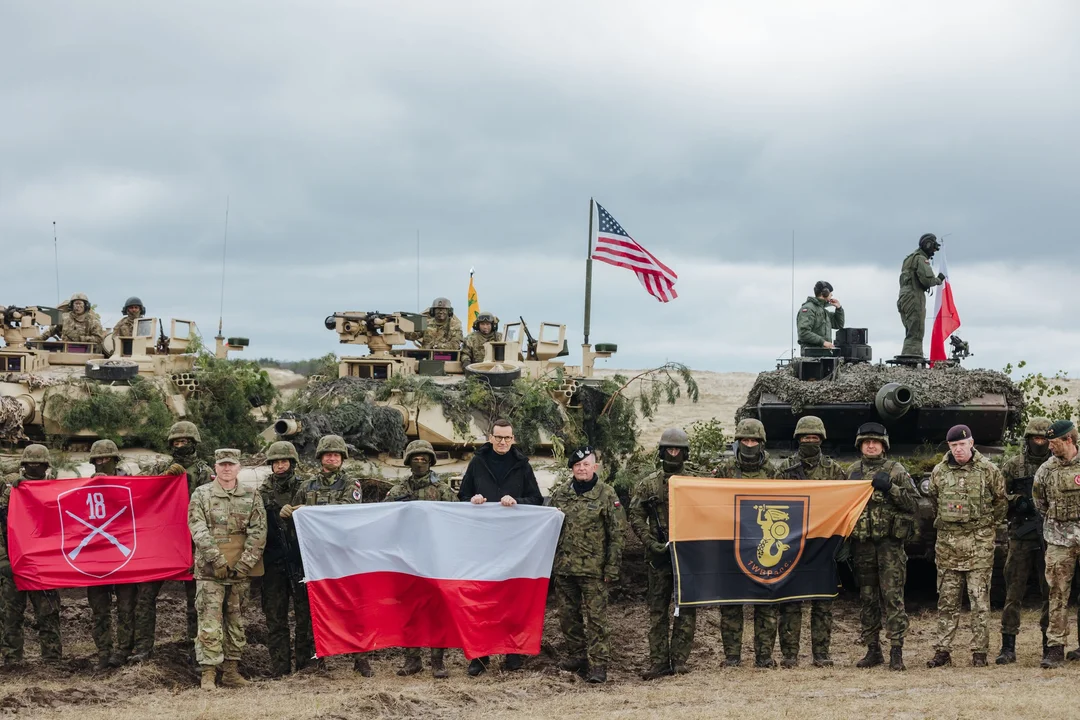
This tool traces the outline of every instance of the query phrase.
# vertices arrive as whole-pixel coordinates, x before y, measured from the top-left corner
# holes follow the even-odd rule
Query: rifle
[[[658,509],[659,502],[657,497],[651,497],[643,503],[656,529],[656,533],[657,541],[667,545],[668,539],[666,531],[661,524]],[[662,569],[656,563],[657,557],[654,556],[650,561],[654,569]]]
[[[291,539],[285,524],[276,512],[267,512],[268,526],[274,534],[282,550],[282,558],[288,578],[294,585],[298,584],[303,580],[304,574],[299,549]]]
[[[537,346],[537,342],[531,334],[523,317],[519,315],[519,319],[521,322],[522,329],[526,336],[527,342],[527,346],[525,356],[525,360],[537,360],[536,350]]]

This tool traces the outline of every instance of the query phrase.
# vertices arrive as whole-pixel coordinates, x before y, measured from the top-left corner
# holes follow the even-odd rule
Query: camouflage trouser
[[[407,660],[414,658],[419,661],[422,657],[422,648],[412,647],[405,649],[404,655]],[[430,649],[432,663],[433,662],[442,661],[446,650],[439,648]]]
[[[1020,629],[1020,612],[1023,600],[1026,593],[1030,574],[1034,572],[1038,578],[1043,602],[1040,620],[1040,627],[1045,634],[1049,623],[1049,587],[1046,581],[1044,552],[1041,541],[1033,540],[1010,538],[1004,572],[1006,587],[1006,599],[1002,615],[1001,630],[1002,634],[1017,635]]]
[[[243,613],[249,592],[250,581],[245,579],[228,585],[212,580],[196,580],[196,605],[198,616],[198,631],[195,641],[196,661],[200,666],[219,665],[225,660],[239,660],[246,641],[243,619]]]
[[[22,657],[16,657],[16,649],[11,635],[14,616],[14,607],[16,599],[16,591],[12,575],[8,572],[0,572],[0,659],[6,662],[12,662]]]
[[[57,590],[35,591],[16,591],[12,581],[7,618],[7,638],[4,655],[14,661],[21,661],[24,656],[24,617],[27,599],[34,608],[42,660],[59,660],[62,656],[60,617],[61,601]]]
[[[987,653],[989,649],[989,593],[992,571],[992,567],[967,571],[942,569],[938,568],[938,640],[933,647],[938,651],[950,652],[959,623],[964,587],[966,581],[970,606],[970,620],[972,636],[971,649],[973,653]]]
[[[922,356],[926,314],[926,294],[922,292],[901,293],[896,304],[905,329],[905,337],[901,354]]]
[[[851,547],[856,579],[860,589],[861,642],[865,645],[879,641],[882,627],[882,603],[885,608],[885,625],[886,635],[892,647],[902,647],[909,623],[904,604],[904,595],[907,567],[907,556],[902,542],[894,539],[884,539],[876,541],[852,541]]]
[[[86,588],[88,604],[91,610],[92,622],[91,633],[98,653],[108,655],[115,653],[126,660],[132,652],[134,645],[134,622],[137,585],[131,584],[91,586]],[[114,641],[112,615],[114,592],[116,599],[116,623],[115,648]]]
[[[157,602],[164,580],[138,584],[135,612],[135,653],[150,653],[154,649],[156,630]],[[186,600],[187,640],[193,641],[197,633],[197,614],[195,605],[196,589],[196,581],[184,581]]]
[[[1047,545],[1045,556],[1045,575],[1049,590],[1049,624],[1047,632],[1047,641],[1049,646],[1061,646],[1066,644],[1068,633],[1068,603],[1076,564],[1080,556],[1080,547],[1054,545]]]
[[[296,669],[304,667],[315,654],[310,622],[302,621],[309,613],[305,586],[292,583],[286,570],[278,565],[267,564],[261,587],[261,605],[266,619],[267,631],[267,645],[273,671],[277,674],[288,674],[291,670],[292,645],[290,641],[289,608],[291,599],[296,620],[295,643]]]
[[[763,660],[771,657],[778,632],[781,652],[784,657],[797,657],[798,653],[802,618],[802,602],[785,602],[787,603],[754,605],[754,643],[756,660]]]
[[[741,657],[744,625],[744,613],[742,605],[722,605],[720,609],[720,628],[725,657]]]
[[[828,656],[830,651],[832,627],[833,623],[832,606],[833,601],[829,599],[815,599],[810,602],[811,614],[811,633],[812,653],[816,656],[822,655]],[[795,646],[798,647],[798,639]]]
[[[685,664],[690,654],[696,627],[696,609],[683,607],[670,623],[670,644],[669,640],[669,619],[673,588],[673,574],[669,565],[658,570],[649,564],[648,573],[647,603],[649,615],[650,627],[648,635],[650,659],[653,665],[676,665]]]
[[[567,653],[572,658],[587,658],[593,666],[606,666],[610,660],[610,649],[608,619],[607,615],[608,595],[607,585],[599,578],[559,575],[555,579],[555,588],[559,614],[560,627],[565,640]]]

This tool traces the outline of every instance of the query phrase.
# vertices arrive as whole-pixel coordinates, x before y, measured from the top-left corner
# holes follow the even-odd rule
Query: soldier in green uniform
[[[996,664],[1008,664],[1016,661],[1015,640],[1020,628],[1020,609],[1027,590],[1029,575],[1034,571],[1038,577],[1043,602],[1040,623],[1042,631],[1044,654],[1047,646],[1047,630],[1049,622],[1049,588],[1046,582],[1041,520],[1036,510],[1032,496],[1032,485],[1037,470],[1050,456],[1047,434],[1052,422],[1043,416],[1030,419],[1026,428],[1022,452],[1006,461],[1001,469],[1009,502],[1008,519],[1008,548],[1004,571],[1006,586],[1006,599],[1001,622],[1002,644]]]
[[[434,450],[429,442],[422,440],[414,440],[407,446],[404,456],[404,465],[412,470],[409,476],[393,485],[384,499],[385,502],[420,501],[431,501],[454,502],[458,501],[457,494],[443,477],[431,470],[437,460]],[[421,649],[409,647],[405,651],[405,664],[396,672],[400,676],[412,675],[422,671]],[[444,662],[445,649],[441,648],[431,648],[430,659],[433,677],[440,679],[450,677]]]
[[[125,584],[90,586],[86,588],[88,601],[92,617],[92,635],[98,652],[97,669],[122,666],[131,654],[134,646],[135,607],[138,585],[129,583]],[[92,444],[89,458],[95,467],[94,476],[124,477],[127,473],[117,468],[120,455],[114,441],[103,439]],[[115,594],[116,623],[115,646],[112,620],[113,598]]]
[[[483,361],[484,357],[484,345],[489,342],[498,342],[502,340],[502,335],[498,331],[499,319],[490,312],[480,312],[473,324],[473,331],[465,338],[459,359],[462,366]]]
[[[941,246],[934,234],[928,232],[919,239],[919,249],[907,256],[903,261],[899,279],[899,295],[897,305],[905,330],[905,338],[901,354],[922,357],[926,314],[926,293],[944,282],[944,274],[934,274],[930,261],[933,256]]]
[[[187,475],[189,499],[197,487],[207,484],[212,480],[211,468],[197,456],[197,448],[201,441],[201,434],[191,421],[180,421],[173,424],[170,428],[167,440],[172,451],[172,456],[154,465],[146,472],[150,475]],[[156,633],[157,599],[164,581],[138,584],[135,614],[135,648],[131,660],[135,662],[146,660],[152,655]],[[196,592],[196,581],[185,581],[188,639],[194,641],[197,631]]]
[[[798,340],[801,348],[833,348],[832,337],[832,330],[844,328],[845,313],[838,300],[832,296],[833,286],[825,281],[819,281],[815,284],[813,297],[808,297],[805,303],[800,307],[797,317]],[[836,310],[831,313],[826,310],[830,305]]]
[[[411,332],[405,334],[406,339],[414,341],[419,348],[441,350],[458,350],[462,348],[463,334],[460,320],[454,316],[452,304],[447,298],[440,297],[435,299],[426,312],[430,319],[425,330],[421,332]]]
[[[249,683],[238,672],[238,663],[246,643],[243,614],[250,587],[250,575],[260,575],[267,531],[265,510],[258,493],[238,482],[240,451],[235,449],[218,449],[215,453],[215,476],[213,482],[196,488],[189,503],[188,524],[195,546],[194,573],[197,585],[198,632],[195,643],[196,660],[201,669],[201,689],[214,691],[216,671],[220,667],[222,687],[243,687]]]
[[[91,343],[102,344],[104,337],[104,332],[97,314],[92,310],[91,305],[86,295],[82,293],[74,293],[69,300],[61,304],[59,309],[66,311],[60,324],[49,327],[40,334],[39,339],[44,340],[56,337],[65,342]]]
[[[293,644],[290,639],[289,616],[290,598],[296,619],[295,654],[295,665],[298,670],[306,666],[314,655],[314,645],[309,623],[303,622],[309,615],[306,590],[301,582],[303,576],[294,528],[280,517],[280,510],[291,501],[303,479],[295,473],[299,458],[295,446],[289,441],[277,441],[268,448],[265,460],[271,468],[271,474],[260,488],[259,492],[266,512],[268,532],[264,556],[264,573],[261,586],[261,603],[267,626],[267,645],[271,661],[271,670],[274,677],[292,673]]]
[[[596,459],[591,447],[585,446],[573,452],[567,460],[574,479],[556,487],[551,493],[551,505],[563,511],[565,516],[553,567],[561,628],[569,657],[559,664],[562,670],[582,673],[590,683],[605,683],[607,678],[606,668],[610,660],[609,628],[607,614],[608,588],[618,580],[625,532],[623,513],[617,494],[611,486],[600,481],[596,473]]]
[[[328,435],[321,437],[316,448],[316,458],[321,467],[319,472],[299,485],[291,503],[281,508],[278,515],[283,519],[290,519],[295,509],[306,505],[317,506],[362,503],[363,499],[360,483],[351,479],[343,468],[343,461],[348,458],[348,449],[343,437],[336,435]],[[354,671],[365,677],[372,677],[374,673],[367,658],[362,654],[354,654]],[[310,612],[302,619],[306,626],[303,633],[312,634]],[[297,617],[297,623],[301,623],[301,618]],[[323,667],[321,660],[318,666]]]
[[[1005,520],[1008,505],[1004,479],[997,467],[975,449],[970,429],[962,424],[950,429],[946,437],[950,450],[932,472],[929,493],[937,509],[935,524],[937,531],[935,550],[938,579],[938,639],[935,645],[935,656],[926,664],[932,668],[951,664],[951,647],[959,621],[963,588],[966,583],[971,608],[972,648],[972,666],[986,667],[989,639],[989,594],[997,525]]]
[[[1046,542],[1045,565],[1046,580],[1049,587],[1049,626],[1047,632],[1047,644],[1041,666],[1048,669],[1061,667],[1064,663],[1064,648],[1068,633],[1068,603],[1077,562],[1080,558],[1080,458],[1077,429],[1071,420],[1058,420],[1051,424],[1047,434],[1052,455],[1036,472],[1032,492],[1034,503],[1043,520],[1043,538]]]
[[[797,422],[793,436],[798,445],[798,454],[780,468],[778,477],[785,479],[847,480],[847,471],[841,464],[823,454],[821,448],[822,442],[828,438],[822,420],[815,416],[804,416]],[[813,665],[817,667],[828,667],[834,664],[830,656],[832,624],[832,600],[823,598],[811,600],[811,632]],[[801,621],[792,628],[794,635],[793,642],[795,649],[799,647],[801,636]],[[797,662],[797,657],[785,657],[783,662],[793,667]]]
[[[17,664],[24,660],[24,614],[28,600],[34,609],[42,660],[47,663],[59,663],[62,656],[60,617],[60,597],[57,590],[45,590],[23,591],[16,590],[9,560],[6,550],[7,534],[7,515],[12,491],[25,481],[43,481],[53,479],[48,449],[41,444],[30,444],[23,449],[20,460],[20,475],[0,492],[0,516],[3,520],[3,539],[5,550],[0,563],[0,574],[4,574],[3,595],[0,599],[5,618],[3,635],[0,639],[0,652],[3,656],[5,664]]]
[[[855,444],[861,456],[849,469],[848,480],[864,480],[870,477],[874,489],[870,499],[858,519],[851,536],[851,552],[860,595],[861,640],[867,647],[866,655],[855,664],[860,668],[870,668],[884,663],[880,640],[882,625],[882,604],[885,609],[885,631],[891,647],[889,669],[896,671],[905,671],[902,651],[909,624],[904,602],[907,565],[905,542],[914,536],[914,515],[917,505],[917,492],[911,477],[900,463],[887,457],[890,446],[886,427],[871,421],[859,427]]]
[[[682,429],[668,428],[661,435],[659,446],[660,469],[641,479],[633,489],[629,510],[629,519],[633,530],[644,546],[648,562],[647,575],[648,580],[647,599],[650,627],[648,636],[651,667],[642,674],[643,679],[649,680],[676,673],[688,673],[687,662],[692,646],[696,625],[696,609],[683,607],[671,622],[669,639],[669,616],[674,579],[668,547],[668,481],[671,476],[685,474],[689,450],[688,436]]]

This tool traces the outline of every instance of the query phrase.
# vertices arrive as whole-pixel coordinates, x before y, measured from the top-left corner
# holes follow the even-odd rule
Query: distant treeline
[[[268,358],[260,358],[256,360],[258,366],[266,368],[274,368],[288,370],[307,377],[314,375],[326,375],[332,377],[337,377],[338,358],[333,352],[321,357],[295,361],[287,361]]]

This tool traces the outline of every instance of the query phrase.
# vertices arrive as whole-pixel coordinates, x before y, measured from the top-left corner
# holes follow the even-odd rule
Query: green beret
[[[1057,420],[1052,423],[1047,433],[1047,439],[1053,439],[1062,437],[1075,429],[1075,424],[1070,420]]]

